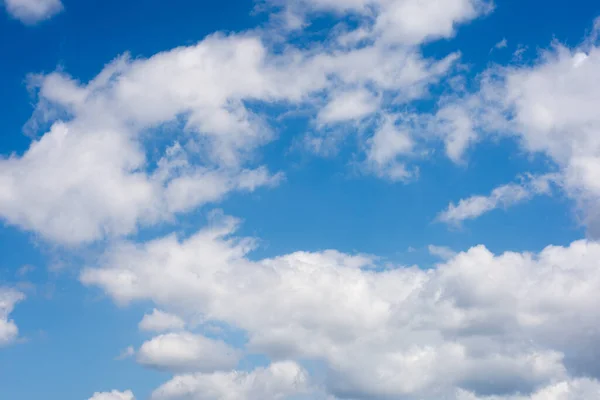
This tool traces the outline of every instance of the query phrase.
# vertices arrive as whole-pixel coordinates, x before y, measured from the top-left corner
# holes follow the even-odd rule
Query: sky
[[[232,0],[227,2],[182,0],[0,0],[0,399],[95,400],[589,400],[600,396],[600,169],[600,2],[587,0],[411,0]]]

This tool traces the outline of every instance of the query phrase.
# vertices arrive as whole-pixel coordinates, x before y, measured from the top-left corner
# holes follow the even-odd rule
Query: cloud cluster
[[[596,21],[594,28],[581,44],[573,49],[555,41],[550,48],[542,51],[534,63],[491,67],[479,77],[480,86],[477,92],[459,96],[449,96],[440,100],[440,110],[432,117],[419,116],[421,124],[431,127],[445,138],[448,154],[451,158],[460,159],[461,155],[481,137],[494,136],[508,136],[516,139],[522,149],[531,154],[539,154],[546,158],[559,169],[559,180],[565,193],[574,200],[590,233],[597,237],[600,225],[600,187],[598,183],[600,159],[600,119],[596,106],[600,100],[600,67],[600,48],[597,43],[600,24]],[[531,198],[532,191],[521,191],[518,186],[511,185],[499,188],[489,198],[477,197],[465,200],[459,205],[451,208],[441,216],[456,220],[474,217],[505,202],[523,201],[523,197]]]
[[[452,36],[455,25],[474,18],[483,12],[483,2],[472,0],[447,0],[441,3],[406,1],[378,1],[376,18],[351,31],[340,25],[327,43],[314,43],[305,48],[286,45],[283,50],[275,50],[267,39],[271,32],[260,30],[228,35],[214,34],[194,45],[163,52],[146,59],[133,59],[125,55],[112,61],[90,82],[80,82],[62,72],[31,77],[31,86],[38,88],[39,102],[28,129],[41,134],[25,153],[0,160],[0,182],[5,189],[0,195],[0,216],[9,223],[39,234],[48,240],[71,245],[135,233],[139,228],[171,220],[177,215],[222,198],[230,192],[253,190],[260,186],[275,184],[282,177],[254,164],[254,150],[274,138],[278,132],[268,123],[274,114],[261,112],[259,104],[289,108],[305,107],[311,110],[316,128],[307,143],[326,143],[332,126],[356,122],[365,118],[385,121],[369,145],[367,165],[378,174],[394,179],[407,179],[411,176],[395,153],[381,149],[391,143],[395,151],[411,152],[411,141],[406,132],[398,132],[394,110],[398,105],[425,95],[429,85],[440,80],[456,62],[459,54],[450,54],[440,59],[426,59],[420,52],[419,45],[429,39]],[[317,9],[352,12],[372,8],[367,2],[359,7],[340,7],[341,2],[305,3]],[[366,29],[367,33],[358,43],[355,36]],[[402,19],[411,14],[410,23]]]
[[[139,323],[140,330],[159,334],[124,355],[134,355],[140,365],[176,374],[152,394],[153,400],[321,398],[325,399],[576,400],[595,398],[600,394],[598,358],[600,337],[600,243],[580,240],[566,246],[550,246],[537,254],[508,252],[496,255],[480,245],[458,254],[432,245],[429,250],[443,259],[433,270],[402,266],[381,268],[377,257],[336,251],[298,252],[258,260],[249,256],[257,241],[235,235],[239,220],[217,215],[208,226],[183,239],[171,234],[142,244],[126,238],[144,227],[175,221],[176,217],[233,193],[276,184],[284,177],[258,162],[257,150],[279,134],[271,120],[289,110],[306,109],[314,128],[305,141],[321,152],[337,130],[358,132],[364,169],[388,180],[407,180],[415,176],[407,160],[432,142],[443,142],[448,158],[464,164],[466,151],[488,134],[515,137],[524,150],[545,155],[559,171],[496,188],[487,196],[475,196],[452,204],[437,219],[453,224],[548,193],[553,181],[577,201],[591,230],[600,219],[600,50],[597,45],[597,29],[575,50],[556,44],[531,65],[493,66],[481,75],[479,91],[444,96],[433,114],[414,114],[402,106],[427,95],[428,87],[450,75],[460,56],[457,52],[437,58],[423,57],[420,46],[432,40],[453,37],[456,26],[491,11],[491,2],[478,0],[306,0],[295,2],[268,1],[291,30],[304,28],[316,12],[358,18],[356,29],[339,22],[325,41],[298,46],[271,42],[268,28],[228,35],[214,34],[193,45],[169,50],[147,58],[118,57],[87,83],[61,72],[30,77],[39,100],[29,128],[40,135],[25,152],[0,159],[0,218],[59,244],[76,245],[111,238],[108,248],[96,264],[87,266],[80,275],[81,283],[99,288],[120,304],[149,300],[157,307]],[[11,343],[19,334],[9,315],[23,294],[0,288],[0,345]],[[196,332],[209,323],[243,333],[244,343],[235,347],[222,336]],[[254,354],[269,359],[269,366],[242,371],[239,362]],[[90,400],[134,400],[133,392],[96,393]],[[9,11],[19,5],[61,4],[4,0]],[[32,8],[45,17],[50,8]]]
[[[526,396],[581,376],[587,377],[593,381],[600,376],[595,349],[600,338],[600,314],[595,306],[600,300],[597,289],[600,285],[600,244],[580,240],[567,247],[549,247],[538,254],[518,253],[492,254],[482,245],[452,257],[432,270],[400,267],[379,272],[372,257],[328,251],[320,253],[296,253],[252,262],[246,256],[253,247],[253,240],[233,236],[237,222],[225,216],[222,221],[182,241],[170,236],[144,244],[122,243],[108,252],[100,266],[85,269],[81,277],[83,284],[99,286],[119,303],[147,300],[173,311],[186,320],[221,323],[242,330],[247,334],[246,352],[263,354],[274,360],[310,360],[321,364],[327,373],[326,391],[341,398],[420,398],[435,399],[468,392],[478,396]],[[204,363],[218,356],[202,350],[205,339],[185,334],[158,338],[148,343],[160,358],[194,366],[195,354],[205,354]],[[182,360],[178,345],[187,340],[200,342]],[[185,382],[195,382],[191,377],[185,377]]]

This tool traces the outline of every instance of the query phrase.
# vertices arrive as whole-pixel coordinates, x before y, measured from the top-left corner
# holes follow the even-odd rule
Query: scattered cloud
[[[508,46],[508,42],[506,38],[504,38],[499,42],[494,45],[494,46],[495,47],[490,50],[491,53],[495,48],[497,50],[507,48]]]
[[[15,275],[19,278],[23,278],[26,277],[29,273],[34,272],[36,268],[32,265],[27,264],[22,266],[16,271]]]
[[[492,66],[478,77],[479,87],[471,93],[459,81],[456,93],[442,95],[433,113],[418,113],[408,106],[415,99],[427,99],[430,86],[456,74],[459,52],[428,59],[420,52],[423,43],[454,36],[457,26],[492,11],[493,3],[481,0],[269,0],[292,30],[303,29],[316,12],[355,17],[356,29],[339,24],[325,42],[274,47],[267,28],[232,34],[214,33],[196,44],[165,51],[148,58],[117,57],[86,83],[61,71],[29,77],[39,99],[28,128],[41,135],[22,153],[0,158],[0,217],[7,223],[38,234],[48,241],[73,246],[106,240],[106,253],[81,271],[81,283],[101,289],[117,303],[151,302],[156,308],[139,322],[139,330],[158,333],[135,350],[129,346],[119,358],[134,357],[143,366],[173,373],[174,377],[153,392],[152,400],[233,399],[283,399],[293,396],[329,399],[579,400],[599,395],[600,295],[600,244],[592,240],[578,240],[567,246],[550,246],[538,253],[510,252],[495,255],[482,245],[459,253],[445,247],[430,245],[428,251],[442,260],[433,268],[375,268],[378,257],[336,251],[298,252],[262,259],[249,256],[258,240],[235,235],[240,221],[219,215],[208,226],[184,238],[174,234],[138,244],[131,236],[143,228],[162,224],[234,193],[277,185],[285,176],[262,165],[256,152],[280,134],[272,122],[279,112],[264,113],[262,105],[305,110],[312,124],[306,143],[331,143],[331,130],[356,132],[364,170],[391,181],[407,181],[417,174],[412,163],[422,151],[440,145],[453,163],[466,165],[467,151],[487,136],[512,136],[527,153],[544,155],[557,172],[538,174],[450,204],[436,219],[452,225],[550,193],[554,184],[575,201],[592,235],[600,235],[600,50],[596,44],[600,22],[582,44],[573,49],[556,42],[532,63],[520,64],[526,47],[519,47],[510,66]],[[62,10],[60,1],[4,0],[9,13],[27,23],[35,23]],[[11,289],[0,289],[0,347],[14,342],[19,332],[10,315],[24,294]],[[215,326],[229,326],[243,333],[244,342],[233,348],[216,329],[211,337],[187,331],[198,319]],[[265,356],[272,364],[242,372],[239,362],[248,354]],[[96,393],[89,400],[134,400],[132,391]],[[316,383],[304,363],[322,367],[323,379]],[[505,38],[494,49],[508,47]]]
[[[100,392],[95,393],[89,400],[135,400],[134,394],[130,391],[121,392],[114,390],[113,391],[100,393]]]
[[[518,62],[522,61],[523,57],[524,54],[528,51],[528,47],[521,44],[519,45],[518,45],[516,50],[514,51],[513,56],[513,60]]]
[[[17,325],[9,318],[16,304],[25,298],[24,294],[13,289],[0,287],[0,347],[6,346],[12,343],[17,339],[19,331]]]
[[[544,175],[526,177],[523,183],[513,183],[500,186],[496,188],[487,196],[473,196],[465,199],[461,199],[457,204],[451,203],[446,210],[437,215],[437,220],[445,223],[454,224],[459,224],[465,220],[474,219],[486,213],[498,208],[507,208],[526,201],[538,195],[549,195],[551,192],[551,184],[556,182],[559,177],[555,174],[548,174]]]
[[[600,48],[595,38],[599,30],[596,26],[580,46],[570,48],[556,41],[550,48],[542,51],[533,63],[491,67],[481,75],[479,91],[459,97],[446,98],[442,100],[443,107],[450,107],[465,116],[469,143],[474,143],[480,135],[498,135],[516,138],[522,149],[531,154],[540,154],[548,158],[559,170],[557,174],[564,192],[575,201],[583,222],[591,235],[597,237],[600,231],[600,188],[598,176],[600,161],[600,119],[594,105],[600,102],[598,81],[600,83]],[[455,221],[476,217],[491,209],[527,199],[537,191],[517,185],[509,185],[499,188],[489,196],[477,196],[452,206],[441,216],[442,220]],[[467,146],[458,146],[463,150]]]
[[[400,157],[411,154],[415,145],[409,129],[401,124],[391,114],[383,117],[371,138],[367,140],[367,161],[369,166],[378,175],[393,180],[406,180],[414,174],[410,171]]]
[[[50,18],[61,12],[64,9],[61,0],[3,0],[7,12],[14,18],[19,20],[25,24],[31,25]]]
[[[341,122],[359,119],[373,113],[378,110],[378,99],[372,95],[369,91],[365,89],[339,93],[334,94],[333,97],[319,113],[317,118],[319,122],[324,124]]]
[[[135,355],[135,350],[133,346],[129,346],[121,352],[115,359],[118,360],[124,360],[129,358]]]
[[[312,14],[326,12],[331,12],[338,15],[354,15],[362,18],[363,24],[358,32],[361,39],[366,37],[375,38],[386,44],[405,45],[413,45],[442,38],[449,38],[454,36],[456,26],[492,11],[494,3],[483,0],[448,0],[440,1],[428,0],[424,1],[416,0],[305,0],[290,3],[279,0],[267,0],[271,4],[282,7],[289,15],[296,15],[292,21],[304,20]],[[301,27],[305,25],[295,23],[293,27]]]
[[[236,367],[240,357],[239,352],[220,340],[214,340],[201,335],[197,335],[186,332],[171,333],[158,336],[144,343],[137,353],[137,362],[147,367],[162,370],[177,372],[213,372],[219,370],[228,370]]]
[[[445,246],[428,245],[428,250],[430,254],[439,258],[443,260],[447,260],[451,259],[455,257],[457,253],[450,248]]]
[[[309,10],[340,13],[360,13],[363,17],[357,30],[364,40],[359,43],[347,40],[349,31],[336,32],[331,43],[312,43],[306,49],[288,45],[283,52],[272,50],[268,28],[228,35],[216,33],[193,45],[163,52],[146,59],[123,55],[107,65],[96,77],[87,82],[81,82],[62,71],[30,77],[30,84],[38,89],[38,105],[28,127],[39,136],[24,154],[0,159],[0,182],[6,190],[0,195],[0,216],[8,223],[39,234],[47,240],[68,245],[76,245],[135,233],[141,228],[173,220],[175,216],[219,200],[231,192],[245,191],[276,184],[282,177],[253,162],[255,150],[275,138],[278,132],[269,124],[269,117],[251,104],[273,104],[309,108],[317,127],[313,143],[328,132],[332,125],[370,118],[379,119],[379,111],[393,109],[398,105],[425,96],[429,86],[443,78],[459,59],[459,53],[449,54],[439,59],[425,58],[418,47],[427,41],[454,35],[454,27],[489,12],[489,4],[481,0],[449,0],[444,2],[398,1],[360,1],[353,5],[334,1],[310,1],[292,5],[278,4],[299,17]],[[404,179],[411,173],[389,151],[381,156],[380,143],[391,143],[398,152],[408,152],[407,138],[395,137],[388,128],[371,141],[368,170],[393,179]],[[168,148],[147,148],[157,140],[170,143]],[[180,127],[175,135],[168,127],[173,125]]]

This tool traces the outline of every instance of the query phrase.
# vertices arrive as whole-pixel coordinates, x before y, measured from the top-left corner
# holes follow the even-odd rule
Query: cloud
[[[18,268],[18,269],[15,274],[18,278],[25,278],[27,275],[36,270],[36,267],[32,265],[26,264]]]
[[[92,130],[89,125],[79,132],[72,124],[57,123],[21,157],[11,157],[0,161],[0,181],[6,189],[0,195],[0,213],[9,223],[38,232],[48,239],[65,244],[77,244],[135,232],[140,225],[149,225],[172,218],[174,214],[184,212],[206,203],[218,200],[232,190],[252,190],[257,186],[273,184],[279,178],[271,176],[265,168],[253,170],[227,170],[201,167],[188,163],[186,151],[178,150],[176,155],[165,155],[159,162],[158,168],[151,174],[142,171],[147,165],[145,157],[138,144],[118,130]]]
[[[211,372],[219,370],[227,370],[237,366],[240,356],[239,352],[221,341],[208,338],[201,335],[197,335],[186,332],[171,333],[158,336],[144,343],[137,353],[137,362],[144,366],[160,370],[180,372]]]
[[[49,131],[32,143],[25,155],[0,159],[0,181],[6,190],[0,195],[0,214],[11,224],[40,233],[45,238],[65,244],[77,244],[135,232],[138,228],[172,219],[175,214],[189,211],[208,202],[217,201],[231,191],[249,191],[261,186],[275,184],[282,176],[270,174],[265,167],[247,169],[241,166],[243,154],[266,140],[270,132],[238,102],[237,91],[251,95],[254,90],[263,90],[260,77],[253,79],[250,70],[253,64],[260,64],[263,52],[260,42],[255,39],[211,38],[195,47],[160,54],[148,60],[119,59],[108,66],[92,81],[84,85],[58,73],[36,78],[40,88],[40,101],[35,118],[53,118],[54,113],[64,109],[72,117],[54,122]],[[184,142],[180,144],[176,134],[156,127],[176,120],[183,113],[189,113],[185,130],[191,133],[178,135]],[[159,148],[158,158],[153,164],[147,155],[153,149],[143,146],[163,139],[173,144],[165,150]],[[225,77],[215,77],[214,73],[235,75],[238,69],[246,69],[245,82],[236,83]],[[174,74],[163,74],[170,69]]]
[[[515,114],[509,121],[514,130],[520,137],[525,148],[532,152],[541,152],[552,158],[562,169],[565,181],[565,191],[578,202],[586,214],[584,218],[590,224],[595,224],[600,207],[600,187],[598,179],[600,160],[600,142],[598,138],[600,130],[600,118],[592,106],[600,101],[598,83],[599,81],[600,51],[599,47],[592,47],[585,51],[578,49],[571,50],[557,44],[553,49],[546,52],[538,64],[532,67],[511,68],[504,71],[503,88],[504,106]]]
[[[318,120],[322,123],[331,123],[347,121],[361,118],[373,113],[378,109],[378,100],[366,89],[361,90],[345,92],[335,94],[328,104],[318,113]]]
[[[129,358],[135,355],[135,350],[133,346],[129,346],[121,352],[115,359],[118,360],[124,360]]]
[[[88,400],[135,400],[134,394],[130,391],[121,392],[114,390],[111,392],[96,393]]]
[[[428,250],[430,254],[444,260],[448,260],[453,258],[457,253],[450,248],[448,247],[443,246],[429,245]]]
[[[288,14],[295,15],[291,20],[296,22],[293,27],[300,27],[304,24],[298,24],[297,20],[304,20],[312,14],[320,12],[330,12],[340,15],[353,15],[361,17],[364,24],[362,37],[366,36],[376,38],[386,43],[413,45],[441,38],[448,38],[453,36],[455,32],[455,26],[473,19],[492,10],[492,3],[484,0],[449,0],[439,1],[429,0],[425,1],[415,0],[303,0],[291,3],[287,3],[280,0],[271,0],[267,2],[284,8]]]
[[[315,120],[328,125],[369,116],[378,109],[378,100],[384,92],[394,102],[380,107],[388,107],[423,96],[428,86],[445,74],[457,60],[459,54],[451,54],[439,60],[424,58],[415,47],[395,48],[381,41],[346,49],[318,44],[307,50],[288,46],[284,52],[273,52],[258,31],[231,35],[214,34],[194,45],[163,52],[146,59],[132,59],[126,55],[113,60],[90,82],[81,82],[62,72],[32,76],[29,83],[38,89],[38,104],[28,127],[39,136],[24,154],[0,159],[0,182],[6,190],[0,195],[0,216],[8,223],[39,234],[45,239],[63,244],[73,245],[132,234],[141,228],[173,220],[176,215],[191,211],[207,203],[218,201],[231,192],[252,190],[277,183],[283,176],[270,173],[266,167],[254,165],[254,152],[277,135],[268,122],[273,116],[251,106],[258,103],[309,107]]]
[[[50,18],[61,12],[64,9],[61,0],[4,0],[4,4],[8,13],[14,18],[17,19],[26,24],[35,24],[39,22]]]
[[[588,399],[596,397],[600,394],[600,384],[597,380],[583,379],[574,379],[572,380],[558,382],[547,386],[530,395],[489,396],[481,397],[469,392],[461,390],[457,393],[456,400],[569,400]]]
[[[322,365],[326,373],[325,391],[341,398],[411,398],[438,399],[463,390],[484,398],[488,396],[531,395],[545,387],[577,377],[599,378],[600,372],[596,364],[600,316],[595,306],[598,302],[600,244],[588,241],[577,241],[566,247],[549,247],[537,254],[508,252],[496,256],[481,245],[458,254],[431,270],[414,268],[372,269],[375,258],[329,251],[314,253],[299,252],[251,262],[246,256],[253,248],[253,240],[235,237],[236,221],[226,217],[220,222],[182,241],[170,236],[144,244],[123,243],[108,251],[100,266],[84,269],[81,278],[83,283],[100,287],[119,303],[150,300],[190,321],[200,318],[242,329],[248,338],[245,350],[278,360],[312,360]]]
[[[313,378],[302,362],[323,368],[319,391],[338,398],[375,399],[568,399],[593,398],[598,389],[599,325],[600,243],[582,240],[565,247],[553,245],[536,254],[508,252],[496,255],[480,245],[458,254],[442,247],[428,247],[444,261],[427,271],[415,267],[377,268],[378,257],[336,251],[298,252],[261,260],[250,256],[257,240],[236,236],[237,219],[217,216],[209,226],[183,239],[173,234],[144,243],[123,239],[141,228],[164,223],[233,192],[277,184],[282,177],[256,162],[255,152],[278,135],[270,120],[279,115],[262,112],[262,105],[307,109],[315,129],[314,138],[322,138],[337,124],[358,130],[366,170],[389,180],[406,180],[414,175],[409,164],[416,152],[434,140],[443,142],[448,159],[464,164],[466,151],[485,135],[512,135],[527,152],[545,154],[561,171],[498,187],[486,196],[474,196],[449,205],[437,218],[451,224],[474,218],[499,207],[508,207],[549,191],[553,181],[580,203],[590,224],[600,212],[598,88],[599,51],[591,38],[575,50],[557,44],[531,65],[496,66],[481,74],[479,92],[457,96],[442,96],[436,113],[421,115],[402,110],[413,100],[427,96],[429,86],[448,76],[460,57],[457,52],[438,59],[423,57],[419,47],[428,41],[454,36],[456,26],[491,11],[491,3],[477,0],[308,0],[278,4],[300,30],[313,12],[358,16],[358,29],[348,31],[340,24],[326,43],[309,43],[300,48],[288,44],[275,51],[261,30],[229,35],[214,34],[194,45],[169,50],[147,58],[118,57],[87,83],[61,72],[31,77],[40,97],[29,127],[40,135],[23,154],[0,159],[0,215],[7,222],[61,244],[74,245],[110,238],[107,253],[81,273],[81,283],[101,288],[119,304],[150,300],[157,308],[140,322],[141,331],[167,332],[143,343],[136,355],[141,365],[179,374],[154,392],[153,399],[279,399],[313,390]],[[243,349],[235,349],[223,340],[181,330],[199,320],[230,326],[244,333]],[[0,344],[16,339],[17,327],[8,318],[21,293],[0,290]],[[236,369],[243,354],[257,354],[274,361],[270,366],[247,372]],[[132,392],[95,393],[93,400],[133,400]]]
[[[508,42],[506,38],[503,38],[502,40],[495,44],[493,49],[491,50],[498,49],[503,49],[507,47],[508,46]]]
[[[148,331],[159,332],[183,330],[185,327],[185,322],[179,317],[175,315],[169,314],[155,308],[152,313],[144,315],[143,319],[139,324],[139,329],[143,331]]]
[[[557,182],[558,176],[555,174],[546,174],[541,176],[528,177],[520,184],[513,183],[500,186],[496,188],[487,196],[473,196],[465,199],[461,199],[457,204],[451,203],[446,210],[437,215],[437,220],[445,223],[454,224],[459,224],[465,220],[474,219],[488,212],[500,207],[506,208],[526,201],[537,195],[549,195],[551,192],[551,183]]]
[[[331,32],[332,40],[297,48],[288,43],[282,51],[272,48],[272,32],[268,27],[229,35],[214,33],[196,44],[165,51],[146,59],[123,55],[110,62],[90,81],[82,82],[62,71],[30,77],[30,86],[37,88],[38,104],[27,129],[37,138],[23,154],[0,159],[0,183],[6,189],[0,196],[0,217],[7,223],[38,234],[49,241],[71,246],[133,234],[146,227],[167,222],[208,203],[217,202],[230,193],[277,184],[283,177],[256,163],[255,151],[276,137],[278,132],[269,122],[278,114],[261,111],[261,104],[307,109],[316,126],[306,142],[320,148],[335,125],[366,119],[367,125],[390,113],[400,105],[427,95],[429,86],[443,78],[456,64],[460,53],[452,53],[438,59],[424,57],[418,48],[423,42],[453,35],[455,27],[489,11],[488,3],[480,0],[449,0],[433,3],[414,1],[372,1],[344,2],[313,0],[298,3],[287,10],[304,18],[309,10],[338,13],[359,13],[363,18],[354,32],[340,24]],[[370,146],[364,170],[396,180],[409,178],[411,171],[395,157],[411,150],[387,128],[371,139],[364,135]],[[382,154],[381,143],[392,143],[398,154]]]
[[[367,140],[367,162],[369,166],[378,175],[393,180],[402,180],[410,178],[412,174],[401,160],[399,160],[399,156],[404,155],[408,155],[413,151],[415,144],[409,129],[400,124],[398,125],[396,119],[390,115],[386,115],[382,119],[373,136]]]
[[[508,136],[516,139],[522,149],[531,154],[538,154],[547,158],[559,172],[562,190],[575,202],[580,215],[590,234],[596,238],[600,230],[600,188],[598,176],[600,161],[600,118],[593,105],[600,103],[598,82],[600,82],[600,49],[597,42],[598,29],[596,24],[590,34],[577,46],[570,48],[556,41],[552,43],[551,47],[540,52],[537,60],[523,64],[518,60],[507,66],[494,65],[479,76],[479,91],[459,96],[449,96],[441,99],[439,113],[449,108],[449,115],[459,115],[462,122],[455,151],[447,151],[450,157],[456,159],[470,146],[483,136]],[[498,205],[493,198],[475,197],[454,212],[458,220],[463,219],[457,211],[466,211],[464,217],[475,216]],[[448,121],[421,116],[424,125],[431,120],[438,132],[445,128],[449,139],[456,131]],[[508,201],[518,200],[519,194],[528,196],[516,186],[507,186],[504,193],[496,193]]]
[[[152,400],[190,400],[194,399],[217,400],[253,400],[266,399],[283,400],[292,395],[305,392],[307,383],[307,373],[297,364],[293,362],[277,362],[266,368],[259,368],[251,372],[219,372],[211,374],[201,374],[177,376],[154,391],[152,395]]]
[[[3,347],[13,343],[18,336],[19,331],[17,325],[9,317],[17,303],[25,299],[24,294],[13,289],[0,287],[0,347]]]

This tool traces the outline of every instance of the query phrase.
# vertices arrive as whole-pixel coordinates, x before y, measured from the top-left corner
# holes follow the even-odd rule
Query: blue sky
[[[600,221],[600,4],[590,0],[560,1],[414,0],[190,1],[4,0],[0,22],[2,135],[0,149],[0,398],[65,400],[338,399],[567,400],[600,398],[599,342]]]

